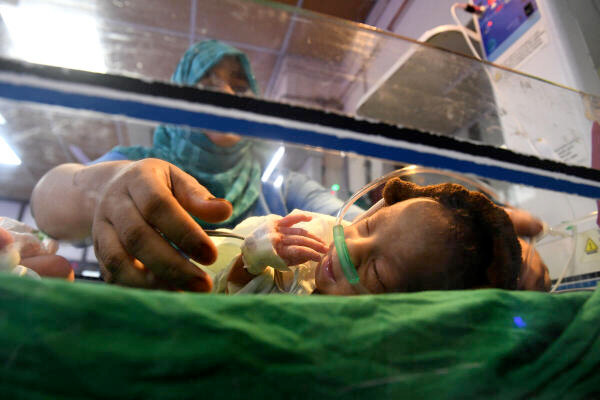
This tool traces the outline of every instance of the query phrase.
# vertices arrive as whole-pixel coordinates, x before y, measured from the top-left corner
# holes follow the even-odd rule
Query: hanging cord
[[[476,6],[471,4],[465,3],[454,3],[451,7],[450,11],[453,19],[455,23],[459,29],[465,40],[474,57],[480,61],[482,60],[472,43],[470,36],[476,37],[477,33],[472,31],[468,29],[462,24],[458,18],[456,13],[456,9],[460,7],[462,9],[466,12],[473,14],[482,14],[485,10],[485,6]]]
[[[548,227],[548,225],[544,224],[544,228],[540,234],[531,238],[529,242],[529,251],[525,260],[525,264],[529,264],[529,261],[533,260],[533,254],[535,251],[535,246],[537,242],[538,242],[547,235],[558,236],[562,236],[563,238],[567,238],[571,237],[573,244],[571,248],[571,257],[569,257],[569,260],[561,272],[556,282],[550,291],[550,293],[554,293],[566,275],[567,271],[571,270],[573,263],[575,259],[575,243],[577,239],[577,228],[575,225],[573,228],[573,235],[568,235],[567,233],[559,231],[555,229]]]
[[[574,266],[576,251],[576,246],[578,231],[577,224],[598,216],[596,211],[581,218],[571,221],[563,223],[555,227],[548,227],[545,223],[541,233],[534,237],[530,241],[530,248],[525,262],[532,260],[536,243],[548,235],[555,236],[559,236],[563,238],[571,238],[572,242],[570,258],[561,272],[558,279],[551,289],[550,293],[555,293],[565,277],[567,271],[571,271]],[[561,230],[567,224],[572,226],[571,233],[570,234]]]

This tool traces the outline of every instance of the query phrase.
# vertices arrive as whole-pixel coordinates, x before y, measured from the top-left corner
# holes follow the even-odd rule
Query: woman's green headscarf
[[[261,187],[261,166],[254,154],[251,141],[243,139],[232,147],[218,147],[200,131],[178,126],[162,125],[157,127],[154,133],[153,146],[149,148],[138,146],[126,147],[120,146],[113,149],[131,160],[137,160],[150,157],[162,159],[175,165],[194,177],[214,195],[229,200],[233,206],[233,214],[228,220],[216,225],[200,221],[203,227],[208,228],[230,225],[246,212],[254,204],[260,193]],[[194,85],[225,56],[235,56],[244,69],[249,86],[254,93],[258,95],[258,88],[246,55],[233,47],[216,40],[208,40],[195,44],[185,52],[170,81],[184,85]]]

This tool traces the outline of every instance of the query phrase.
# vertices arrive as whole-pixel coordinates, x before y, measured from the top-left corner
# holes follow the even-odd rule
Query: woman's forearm
[[[38,227],[49,235],[58,239],[69,240],[81,240],[90,236],[95,208],[99,198],[106,184],[132,161],[112,161],[89,166],[78,164],[62,164],[47,172],[39,181],[33,191],[31,201],[31,208]]]

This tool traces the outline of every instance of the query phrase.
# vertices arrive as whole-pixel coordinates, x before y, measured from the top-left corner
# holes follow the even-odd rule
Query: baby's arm
[[[289,266],[297,265],[310,261],[319,261],[322,254],[326,253],[328,248],[321,239],[302,228],[292,226],[298,223],[311,221],[312,217],[304,214],[294,214],[275,220],[271,219],[257,228],[247,237],[242,246],[242,255],[233,263],[228,276],[228,281],[242,286],[264,271],[268,266],[278,269],[287,270]]]

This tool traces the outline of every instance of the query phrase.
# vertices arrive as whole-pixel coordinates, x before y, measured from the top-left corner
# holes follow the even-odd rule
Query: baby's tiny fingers
[[[279,227],[279,232],[284,235],[290,235],[288,236],[294,235],[307,237],[324,244],[324,243],[325,242],[315,235],[302,228],[284,227],[280,228]]]
[[[300,246],[286,246],[281,249],[281,252],[278,252],[281,258],[285,260],[287,264],[291,266],[300,264],[309,261],[320,261],[321,257],[319,253],[312,249],[306,247]]]
[[[308,215],[300,214],[296,214],[292,215],[289,215],[284,217],[278,221],[277,220],[277,225],[280,227],[289,227],[297,223],[302,222],[307,222],[313,219],[312,218],[312,217]]]
[[[14,242],[14,240],[11,234],[6,230],[2,228],[0,228],[0,251],[1,251],[10,244]]]
[[[293,236],[283,236],[281,239],[281,244],[285,246],[303,246],[324,254],[328,251],[328,247],[321,242],[319,242],[311,238],[303,236],[291,235]]]

